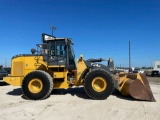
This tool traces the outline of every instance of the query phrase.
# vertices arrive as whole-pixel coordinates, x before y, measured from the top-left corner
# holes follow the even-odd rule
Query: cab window
[[[50,44],[50,55],[53,56],[64,56],[66,52],[65,47],[65,41],[63,40],[60,40],[56,41],[51,41]]]

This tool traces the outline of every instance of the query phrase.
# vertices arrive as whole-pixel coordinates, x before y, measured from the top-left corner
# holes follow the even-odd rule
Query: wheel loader
[[[43,33],[42,36],[42,44],[37,44],[37,49],[31,49],[31,54],[22,54],[16,55],[12,57],[11,66],[11,75],[3,78],[4,81],[14,86],[21,86],[23,94],[26,98],[33,100],[41,100],[46,98],[50,96],[52,90],[57,89],[66,89],[75,86],[84,86],[85,91],[88,96],[93,99],[99,100],[103,100],[110,96],[114,88],[117,88],[121,93],[128,92],[128,94],[121,94],[124,95],[129,95],[137,99],[147,100],[150,101],[155,101],[150,87],[146,88],[146,86],[149,86],[148,81],[144,83],[142,78],[130,79],[125,74],[122,76],[119,75],[117,79],[112,73],[114,69],[114,64],[111,58],[108,59],[108,65],[101,64],[99,63],[105,60],[101,58],[97,59],[92,59],[84,60],[83,55],[80,56],[78,60],[75,60],[75,55],[74,53],[72,39],[68,38],[58,38],[54,36]],[[133,81],[138,81],[142,84],[135,84],[141,86],[148,96],[142,97],[134,97],[138,95],[141,96],[140,89],[136,89],[137,87],[132,86],[132,91],[136,91],[140,93],[135,95],[130,95],[130,91],[128,90],[130,85],[123,84],[129,79],[131,85]],[[132,76],[138,76],[136,74]],[[123,91],[122,88],[126,88]]]

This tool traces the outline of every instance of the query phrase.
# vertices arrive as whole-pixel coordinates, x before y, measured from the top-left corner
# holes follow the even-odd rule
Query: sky
[[[83,53],[84,59],[95,58],[101,58],[105,59],[112,58],[114,61],[115,67],[129,67],[129,42],[130,40],[131,60],[131,67],[148,67],[152,66],[153,61],[160,60],[160,0],[0,0],[0,65],[10,66],[12,57],[18,54],[30,54],[31,48],[36,48],[36,44],[41,44],[41,34],[44,33],[51,34],[52,32],[50,28],[51,25],[57,27],[53,34],[57,37],[64,37],[71,38],[74,44],[74,48],[76,59]]]

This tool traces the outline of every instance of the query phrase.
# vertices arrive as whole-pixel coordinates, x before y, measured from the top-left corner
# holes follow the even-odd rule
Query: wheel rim
[[[34,78],[36,79],[32,79],[29,83],[28,87],[31,92],[34,93],[38,93],[42,90],[43,86],[42,81],[40,79]]]
[[[97,77],[93,79],[92,84],[92,88],[97,92],[101,92],[105,90],[107,86],[107,84],[104,78],[100,77]]]

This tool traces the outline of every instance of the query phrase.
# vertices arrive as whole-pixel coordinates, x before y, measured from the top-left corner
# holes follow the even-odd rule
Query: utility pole
[[[51,25],[50,28],[52,31],[52,37],[53,35],[53,31],[56,30],[56,27]]]
[[[129,72],[133,72],[131,70],[131,59],[130,46],[130,40],[129,43]]]

